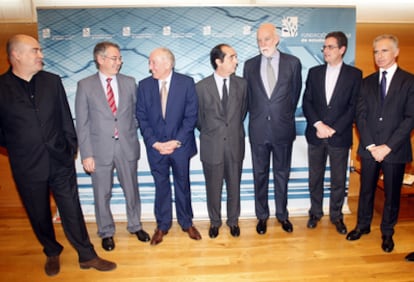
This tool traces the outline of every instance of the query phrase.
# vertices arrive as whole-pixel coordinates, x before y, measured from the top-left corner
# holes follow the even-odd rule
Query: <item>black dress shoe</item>
[[[345,234],[347,233],[347,229],[342,219],[338,219],[340,220],[335,220],[337,221],[332,222],[336,227],[337,232],[341,234]]]
[[[50,256],[49,258],[48,256],[45,265],[45,273],[49,276],[54,276],[58,274],[60,270],[60,265],[59,256]]]
[[[394,247],[394,242],[392,238],[392,236],[382,236],[382,248],[384,252],[392,252]]]
[[[150,241],[150,237],[149,234],[142,229],[134,233],[137,237],[139,241],[143,242],[147,242]]]
[[[238,225],[234,225],[236,226],[231,226],[230,229],[230,234],[234,237],[239,237],[240,235],[240,229]]]
[[[414,261],[414,252],[410,253],[405,257],[406,261]]]
[[[360,239],[360,238],[363,234],[367,234],[370,233],[370,229],[360,229],[356,228],[349,233],[348,234],[346,238],[346,239],[351,241]]]
[[[212,238],[216,238],[218,236],[219,232],[219,227],[214,226],[210,226],[209,231],[209,237]]]
[[[311,214],[309,217],[309,219],[307,223],[307,227],[311,229],[316,228],[317,224],[320,219],[315,216]]]
[[[291,233],[292,231],[293,233],[293,227],[291,223],[288,219],[287,219],[283,221],[279,220],[280,224],[281,222],[282,228],[285,232]]]
[[[103,249],[105,249],[107,251],[111,251],[115,248],[115,244],[113,238],[114,237],[106,237],[108,238],[103,238],[102,241],[102,245]]]
[[[258,234],[262,234],[261,235],[266,233],[267,229],[266,219],[259,219],[258,224],[257,222],[256,230]]]

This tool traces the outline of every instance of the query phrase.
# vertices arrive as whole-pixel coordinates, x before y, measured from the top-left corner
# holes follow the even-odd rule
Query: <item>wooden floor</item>
[[[96,233],[95,223],[88,223],[89,234],[100,256],[117,262],[118,266],[115,271],[104,273],[93,270],[81,270],[77,262],[77,255],[64,236],[61,225],[56,223],[57,238],[65,248],[61,256],[61,272],[57,276],[49,278],[43,272],[45,257],[25,217],[6,217],[7,213],[3,211],[0,216],[0,281],[163,281],[356,281],[414,281],[414,263],[404,261],[405,255],[414,250],[414,221],[398,222],[394,238],[396,245],[393,253],[384,253],[381,248],[381,235],[379,229],[380,216],[376,213],[371,233],[354,242],[347,241],[344,235],[339,235],[326,215],[315,230],[311,230],[306,227],[307,217],[290,217],[294,227],[294,232],[290,234],[284,232],[277,221],[272,217],[268,222],[268,232],[264,235],[258,235],[255,230],[256,219],[245,219],[240,221],[241,234],[239,238],[232,238],[227,227],[222,227],[218,238],[212,240],[208,236],[209,225],[207,221],[194,221],[203,236],[202,241],[193,241],[181,230],[176,222],[162,243],[157,246],[151,246],[147,243],[142,243],[127,232],[125,223],[117,223],[116,248],[113,252],[106,252],[100,247],[101,242]],[[356,220],[356,198],[350,198],[349,203],[352,213],[345,216],[345,222],[350,230],[354,227]],[[144,228],[152,234],[155,227],[155,222],[144,222]]]

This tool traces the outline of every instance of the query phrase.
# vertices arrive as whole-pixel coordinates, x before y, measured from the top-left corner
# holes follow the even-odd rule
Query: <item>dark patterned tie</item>
[[[222,97],[222,103],[223,111],[226,115],[227,110],[228,96],[228,92],[226,83],[227,79],[223,79]]]
[[[386,77],[387,71],[383,71],[382,74],[381,83],[380,81],[381,91],[381,95],[382,101],[385,99],[386,93],[387,80]]]

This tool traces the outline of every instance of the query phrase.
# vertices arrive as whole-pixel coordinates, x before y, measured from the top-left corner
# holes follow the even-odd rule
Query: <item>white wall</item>
[[[133,7],[146,6],[224,6],[228,5],[235,6],[241,6],[246,5],[299,6],[356,6],[357,10],[357,23],[374,23],[378,22],[383,23],[414,23],[414,0],[308,0],[225,0],[227,1],[219,0],[119,0],[115,1],[111,0],[0,0],[0,23],[25,22],[37,22],[36,11],[36,7],[113,7],[115,2],[117,7],[122,7],[129,6]]]

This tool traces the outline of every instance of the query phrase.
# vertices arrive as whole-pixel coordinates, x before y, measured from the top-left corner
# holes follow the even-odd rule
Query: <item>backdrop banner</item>
[[[172,50],[176,58],[176,71],[191,76],[196,82],[213,73],[209,60],[210,50],[219,43],[228,43],[238,52],[239,66],[236,73],[241,77],[245,61],[259,53],[256,41],[256,31],[259,25],[265,22],[272,22],[277,26],[281,39],[278,47],[281,51],[297,56],[302,64],[303,94],[308,68],[324,63],[321,51],[325,35],[332,31],[343,31],[348,37],[348,49],[344,58],[345,63],[353,65],[355,56],[355,35],[356,11],[354,7],[329,8],[257,6],[245,6],[241,7],[179,7],[48,9],[37,8],[39,38],[44,54],[45,70],[58,74],[62,77],[74,118],[74,104],[77,82],[83,78],[97,72],[93,58],[93,48],[100,41],[111,41],[120,45],[124,63],[120,72],[135,77],[137,82],[150,75],[148,68],[148,58],[151,51],[157,47],[164,46]],[[300,100],[296,111],[297,137],[293,145],[292,165],[288,194],[288,208],[291,215],[307,215],[309,206],[307,145],[304,135],[305,121]],[[137,173],[142,204],[142,220],[153,220],[154,184],[149,168],[142,138],[140,135],[142,151]],[[206,200],[205,182],[199,157],[197,154],[191,161],[191,179],[192,201],[195,220],[208,219]],[[243,167],[241,190],[241,218],[255,217],[253,179],[250,145],[246,136],[246,152]],[[78,155],[76,163],[77,169],[81,204],[86,220],[94,220],[94,203],[90,176],[84,172]],[[115,175],[113,194],[111,204],[114,217],[118,220],[126,220],[123,192]],[[324,211],[328,215],[330,187],[329,162],[325,176]],[[270,175],[269,198],[271,214],[275,215],[275,210],[272,175]],[[226,191],[223,187],[223,216],[226,216]],[[344,212],[350,213],[345,199]],[[197,143],[199,133],[196,129]],[[247,117],[245,123],[247,133]]]

